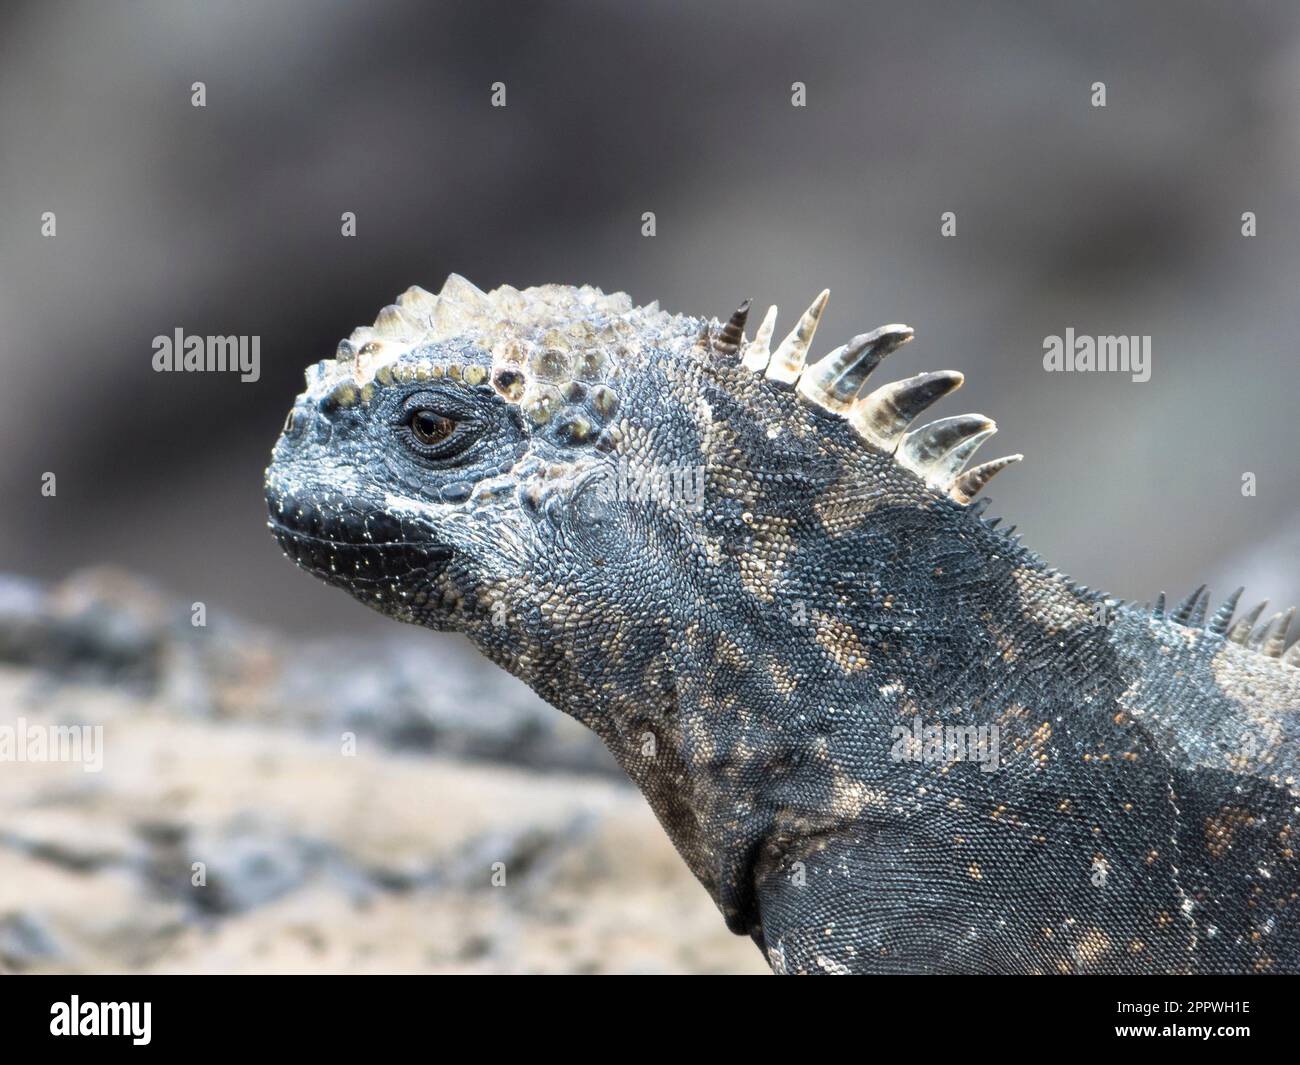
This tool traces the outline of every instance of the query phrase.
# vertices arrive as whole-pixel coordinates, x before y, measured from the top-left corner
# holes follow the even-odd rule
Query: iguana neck
[[[1085,705],[1115,683],[1095,594],[1078,592],[1025,549],[968,511],[942,501],[936,511],[903,506],[878,510],[850,536],[799,538],[770,586],[738,570],[702,563],[689,594],[664,603],[651,622],[607,610],[583,624],[564,647],[507,647],[479,642],[485,653],[529,683],[543,698],[596,730],[647,797],[694,872],[705,883],[736,930],[748,932],[750,871],[759,849],[789,836],[826,830],[842,810],[860,816],[865,801],[888,798],[895,726],[995,723],[1022,694],[1039,708]]]

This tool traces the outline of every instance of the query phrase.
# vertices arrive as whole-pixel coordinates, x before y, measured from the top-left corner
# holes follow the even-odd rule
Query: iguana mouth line
[[[427,541],[393,540],[384,541],[378,540],[361,542],[347,539],[325,537],[306,533],[273,519],[268,519],[267,526],[278,536],[286,536],[296,540],[306,541],[343,548],[363,548],[406,547],[418,549],[425,553],[441,559],[450,559],[454,553],[454,549],[444,545],[430,545]]]

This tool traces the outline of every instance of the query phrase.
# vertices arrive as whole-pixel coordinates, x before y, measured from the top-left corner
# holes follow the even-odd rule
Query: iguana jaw
[[[454,556],[453,548],[428,537],[411,537],[387,511],[362,505],[331,506],[327,498],[314,503],[280,492],[271,481],[266,495],[270,514],[268,525],[282,550],[295,564],[328,584],[342,588],[367,605],[400,620],[419,621],[431,627],[450,627],[436,625],[434,612],[425,610],[417,618],[415,610],[422,607],[419,588],[435,589]]]

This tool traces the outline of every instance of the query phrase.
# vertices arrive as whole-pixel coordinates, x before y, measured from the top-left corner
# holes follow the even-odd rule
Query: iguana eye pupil
[[[421,409],[413,412],[410,421],[411,430],[417,440],[424,445],[435,445],[447,439],[455,429],[455,422],[431,410]]]

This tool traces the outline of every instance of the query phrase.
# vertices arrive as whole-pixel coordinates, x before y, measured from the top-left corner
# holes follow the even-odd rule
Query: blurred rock
[[[7,969],[20,972],[57,960],[61,953],[51,933],[38,919],[29,914],[20,912],[0,915],[0,971]]]

